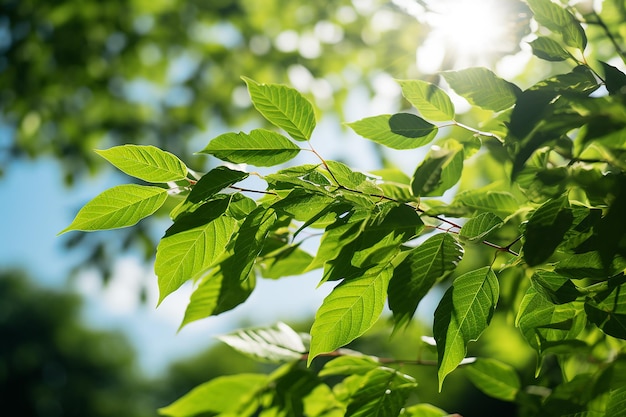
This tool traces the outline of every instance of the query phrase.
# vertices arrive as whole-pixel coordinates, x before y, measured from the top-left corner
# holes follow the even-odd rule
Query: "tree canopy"
[[[317,271],[321,284],[334,287],[318,309],[309,333],[299,332],[282,323],[268,327],[239,330],[220,339],[242,353],[259,360],[283,364],[271,373],[247,373],[218,377],[200,385],[159,412],[174,417],[207,415],[270,416],[443,416],[461,410],[441,409],[413,396],[419,384],[407,365],[436,367],[439,391],[445,395],[448,378],[463,370],[474,385],[489,396],[517,404],[519,416],[594,416],[623,414],[626,324],[623,289],[626,264],[626,83],[624,46],[626,6],[620,1],[604,0],[600,8],[541,0],[528,0],[525,5],[532,15],[527,43],[535,56],[529,68],[552,68],[552,74],[529,71],[511,80],[486,67],[445,68],[430,79],[395,77],[403,98],[400,110],[349,121],[350,129],[385,152],[427,149],[408,175],[384,157],[384,166],[362,172],[318,152],[320,143],[336,139],[318,133],[319,110],[312,99],[298,89],[262,75],[238,74],[256,112],[266,120],[240,132],[221,133],[196,150],[214,161],[206,171],[193,169],[175,149],[139,144],[117,145],[96,153],[135,180],[106,190],[85,205],[62,233],[131,227],[156,213],[167,211],[172,221],[157,244],[154,265],[160,292],[159,303],[186,283],[195,285],[181,326],[229,311],[246,301],[260,279],[276,279]],[[414,359],[372,356],[364,346],[360,352],[346,348],[375,325],[386,308],[390,311],[391,343],[400,343],[423,299],[437,298],[431,329],[424,331]],[[514,356],[520,352],[471,354],[472,343],[485,335],[498,323],[498,334],[521,334],[525,349],[532,349],[537,357],[532,378],[527,378]],[[490,336],[491,352],[507,349],[508,339]]]

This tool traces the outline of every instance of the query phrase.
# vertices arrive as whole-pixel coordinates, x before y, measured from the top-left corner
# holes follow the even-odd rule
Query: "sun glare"
[[[512,48],[511,41],[513,37],[509,32],[513,26],[512,21],[518,17],[510,9],[510,3],[502,0],[420,0],[393,0],[394,3],[431,29],[425,43],[418,47],[418,66],[422,71],[429,72],[441,70],[442,61],[446,59],[460,66],[476,64],[480,60],[499,52],[506,52]]]
[[[506,35],[504,28],[502,14],[498,7],[497,2],[480,0],[441,0],[437,2],[433,2],[432,11],[427,18],[427,22],[433,27],[432,36],[438,37],[444,42],[446,47],[453,49],[455,53],[459,55],[470,56],[488,52],[497,47],[498,42]]]

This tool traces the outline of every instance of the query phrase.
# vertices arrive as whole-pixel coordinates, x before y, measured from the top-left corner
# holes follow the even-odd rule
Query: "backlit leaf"
[[[487,266],[464,274],[455,279],[451,287],[447,290],[435,311],[433,329],[438,351],[438,375],[440,392],[445,377],[457,367],[466,356],[468,342],[477,340],[489,324],[499,297],[499,286],[497,278],[493,271]]]
[[[581,25],[572,14],[571,14],[563,7],[554,3],[550,0],[526,0],[531,9],[537,22],[554,32],[561,34],[565,43],[570,46],[582,50],[586,48],[587,39],[584,31]]]
[[[590,322],[594,323],[605,333],[617,338],[626,339],[626,293],[624,284],[626,280],[623,273],[609,280],[609,290],[595,295],[585,303],[585,311]]]
[[[363,137],[390,148],[399,150],[406,149],[414,149],[425,145],[431,142],[434,137],[429,135],[417,138],[409,137],[392,132],[390,124],[391,115],[386,114],[366,118],[348,124],[356,133]]]
[[[113,187],[96,196],[81,208],[72,222],[68,227],[62,230],[59,234],[74,230],[86,231],[105,230],[132,226],[142,219],[156,212],[164,203],[167,197],[167,190],[159,187],[128,184]]]
[[[487,110],[500,111],[504,110],[514,105],[517,98],[521,91],[516,85],[502,79],[486,68],[478,67],[455,71],[446,71],[442,73],[443,76],[453,90],[458,94],[467,100],[471,104]]]
[[[445,91],[436,85],[422,80],[399,80],[403,95],[420,113],[426,119],[436,121],[448,121],[454,119],[455,113],[454,105]]]
[[[226,209],[227,204],[220,201],[213,204],[207,203],[195,212],[189,215],[183,216],[170,227],[158,245],[155,263],[155,272],[158,278],[159,290],[159,304],[168,295],[177,289],[185,282],[195,277],[206,270],[224,253],[236,226],[236,221],[232,218],[221,215]]]
[[[532,214],[526,226],[525,239],[523,247],[524,258],[529,265],[534,266],[546,261],[554,252],[573,223],[573,215],[569,208],[569,204],[566,194],[556,199],[549,200],[541,206]]]
[[[357,356],[347,355],[338,357],[326,363],[319,373],[319,377],[325,377],[331,375],[363,375],[380,366],[380,364],[374,358],[367,356]]]
[[[462,227],[460,231],[460,236],[471,241],[476,241],[481,240],[494,230],[502,226],[503,222],[501,218],[492,213],[488,212],[486,213],[482,213],[468,220]]]
[[[299,153],[300,148],[287,138],[278,133],[263,129],[256,129],[247,134],[243,132],[237,133],[225,133],[213,139],[209,143],[200,153],[210,154],[222,160],[234,163],[245,163],[257,166],[274,166],[285,162],[295,157]]]
[[[247,77],[241,77],[246,82],[251,99],[255,108],[270,122],[276,126],[283,129],[294,139],[300,141],[305,141],[309,140],[316,124],[314,110],[312,104],[300,93],[294,89],[283,85],[273,84],[261,84]]]
[[[521,382],[517,373],[513,367],[497,360],[488,358],[480,358],[473,363],[467,366],[466,371],[469,378],[476,387],[486,394],[494,398],[505,401],[514,401],[521,387]]]
[[[392,272],[392,267],[372,268],[363,276],[342,282],[326,297],[317,312],[311,331],[311,347],[308,361],[309,365],[315,357],[323,353],[331,352],[345,345],[360,336],[374,324],[382,312],[386,298],[387,288]]]
[[[226,335],[218,336],[218,339],[230,346],[239,352],[251,357],[256,360],[267,362],[276,363],[299,360],[307,351],[302,335],[296,332],[287,325],[279,321],[275,326],[249,329],[241,329]]]
[[[490,212],[505,217],[515,212],[519,209],[519,204],[515,198],[511,193],[503,191],[496,191],[476,189],[477,190],[469,190],[459,193],[455,196],[454,203],[469,207],[482,212]]]
[[[172,154],[153,146],[127,145],[122,145],[103,150],[96,150],[97,153],[123,172],[129,175],[143,180],[148,182],[159,183],[181,180],[185,178],[187,174],[187,167],[179,158]]]
[[[251,402],[259,402],[258,394],[269,382],[268,375],[243,373],[237,375],[221,376],[198,386],[182,397],[171,404],[158,410],[161,415],[176,417],[192,417],[203,414],[228,413],[235,416]]]
[[[454,269],[463,256],[463,248],[452,235],[445,233],[439,233],[429,238],[416,248],[412,250],[394,271],[388,288],[389,306],[393,313],[394,325],[394,330],[409,324],[420,302],[438,280]]]
[[[411,181],[411,188],[414,196],[441,196],[447,190],[456,184],[462,175],[464,155],[462,146],[455,141],[450,140],[445,147],[434,146],[416,170]]]

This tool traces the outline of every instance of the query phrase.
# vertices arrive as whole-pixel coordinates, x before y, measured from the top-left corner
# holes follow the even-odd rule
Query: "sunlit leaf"
[[[275,326],[247,329],[241,329],[226,335],[218,336],[218,339],[240,352],[257,360],[275,363],[298,360],[306,353],[307,349],[303,340],[303,336],[296,332],[287,325],[279,321]]]
[[[278,251],[265,255],[261,261],[262,273],[263,277],[274,279],[289,276],[299,275],[305,272],[313,260],[313,256],[299,247],[299,245],[290,245],[282,248]]]
[[[533,12],[535,20],[542,25],[554,32],[561,34],[565,43],[570,46],[582,50],[586,49],[587,39],[584,31],[581,25],[572,14],[571,14],[563,7],[549,0],[527,0],[528,4]]]
[[[503,191],[489,191],[477,189],[478,190],[469,190],[459,193],[455,196],[454,203],[469,207],[482,212],[490,212],[499,216],[507,216],[515,212],[519,209],[519,204],[515,198],[511,193]]]
[[[429,238],[416,248],[412,250],[394,271],[388,288],[389,306],[393,313],[394,323],[394,330],[409,324],[416,310],[419,303],[438,280],[454,269],[463,256],[463,248],[452,235],[445,233],[439,233]]]
[[[489,212],[485,213],[481,213],[467,221],[462,227],[460,231],[460,236],[471,241],[478,241],[483,239],[490,233],[503,225],[502,219],[494,214]]]
[[[406,407],[402,416],[411,417],[446,417],[451,414],[437,407],[427,403],[421,403],[412,406]]]
[[[386,298],[387,288],[392,272],[392,267],[370,269],[364,276],[344,281],[338,285],[324,300],[317,312],[311,331],[311,347],[308,361],[309,365],[315,357],[323,353],[331,352],[347,344],[364,333],[375,323],[382,312]]]
[[[464,274],[455,279],[451,287],[446,291],[435,312],[433,328],[438,354],[438,375],[440,392],[445,377],[457,367],[466,356],[468,342],[477,340],[489,324],[499,297],[499,286],[497,278],[493,271],[487,266]]]
[[[246,77],[241,77],[246,83],[254,106],[266,119],[276,126],[283,129],[294,139],[300,141],[306,141],[310,139],[316,124],[315,116],[313,107],[311,103],[295,89],[283,85],[271,84],[262,84]]]
[[[483,108],[487,110],[500,111],[504,110],[514,105],[517,98],[521,91],[516,85],[502,79],[486,68],[478,67],[455,71],[445,71],[442,74],[446,81],[455,92],[467,100],[471,104]]]
[[[476,387],[486,394],[494,398],[505,401],[514,401],[521,387],[521,381],[515,369],[509,365],[494,359],[484,358],[480,358],[473,363],[467,366],[466,371],[469,378]]]
[[[399,80],[403,95],[420,113],[426,119],[436,121],[448,121],[454,119],[455,113],[454,105],[445,91],[436,85],[422,80]]]
[[[436,134],[435,130],[433,129],[423,137],[410,137],[400,134],[394,133],[390,125],[390,120],[392,115],[386,114],[366,118],[348,124],[356,133],[363,137],[390,148],[395,149],[414,149],[425,145],[431,142]]]
[[[258,394],[269,382],[268,375],[243,373],[237,375],[221,376],[198,386],[182,397],[171,404],[158,410],[161,415],[176,417],[193,417],[201,414],[216,413],[231,413],[235,415],[250,402],[258,402]]]
[[[243,132],[237,133],[225,133],[213,139],[209,143],[200,153],[210,154],[222,160],[234,163],[245,163],[257,166],[274,166],[285,162],[295,157],[301,149],[291,141],[282,135],[278,133],[263,129],[256,129],[247,134]]]
[[[143,180],[149,182],[159,183],[184,179],[187,174],[187,167],[179,158],[172,154],[153,146],[127,145],[122,145],[103,150],[96,150],[97,153],[123,172],[129,175]]]
[[[618,417],[623,417],[626,413],[626,387],[620,386],[610,390],[609,397],[607,402],[606,415]]]
[[[227,208],[227,202],[218,201],[206,204],[193,213],[179,218],[168,230],[158,245],[155,263],[155,272],[158,278],[159,290],[159,304],[168,295],[177,289],[185,282],[195,277],[206,270],[224,253],[232,235],[235,231],[236,221],[232,218],[221,215]]]
[[[59,234],[74,230],[89,231],[112,229],[132,226],[142,219],[156,212],[164,203],[167,197],[167,190],[159,187],[128,184],[113,187],[96,196],[81,208],[72,222],[68,227],[62,230]]]

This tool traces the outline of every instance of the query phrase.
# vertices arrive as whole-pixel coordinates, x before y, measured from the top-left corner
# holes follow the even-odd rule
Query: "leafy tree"
[[[490,396],[517,404],[519,416],[613,416],[623,414],[626,325],[623,288],[626,263],[626,147],[626,76],[611,59],[626,60],[622,47],[626,10],[621,1],[605,1],[601,12],[540,0],[528,0],[537,27],[530,45],[535,56],[563,70],[523,88],[482,66],[441,72],[441,83],[409,78],[397,81],[410,108],[395,114],[374,115],[348,124],[356,133],[384,148],[407,150],[432,145],[410,177],[393,166],[363,174],[316,151],[316,112],[312,103],[294,87],[243,78],[254,108],[279,130],[262,128],[216,136],[200,152],[228,163],[198,174],[172,153],[148,145],[121,145],[97,152],[120,170],[147,183],[122,185],[105,191],[84,206],[66,229],[89,231],[128,227],[166,207],[173,222],[156,247],[155,269],[160,291],[159,302],[191,280],[195,286],[181,326],[228,311],[247,300],[259,279],[274,279],[319,270],[322,283],[335,286],[318,310],[309,333],[297,332],[281,323],[271,327],[239,330],[221,339],[230,346],[257,359],[284,364],[271,373],[246,373],[213,378],[159,411],[166,416],[226,415],[251,416],[442,416],[448,413],[413,396],[418,384],[408,365],[436,368],[439,390],[445,394],[449,378],[463,368],[475,386]],[[409,361],[377,356],[345,348],[372,328],[387,305],[391,313],[390,326],[397,344],[424,297],[442,294],[423,343],[433,348],[433,357],[420,356]],[[536,355],[534,378],[528,382],[514,354],[494,354],[514,331]],[[470,356],[472,344],[497,324],[497,334],[479,357]],[[473,110],[460,115],[450,97],[451,90],[468,101]],[[300,154],[309,154],[308,164],[286,164]],[[258,171],[244,171],[240,163],[260,167]]]
[[[1,272],[0,277],[0,400],[4,415],[37,416],[120,416],[140,417],[153,415],[149,408],[157,403],[137,371],[134,353],[127,341],[119,333],[88,330],[77,318],[80,304],[77,296],[57,293],[33,287],[22,273],[14,272]]]

